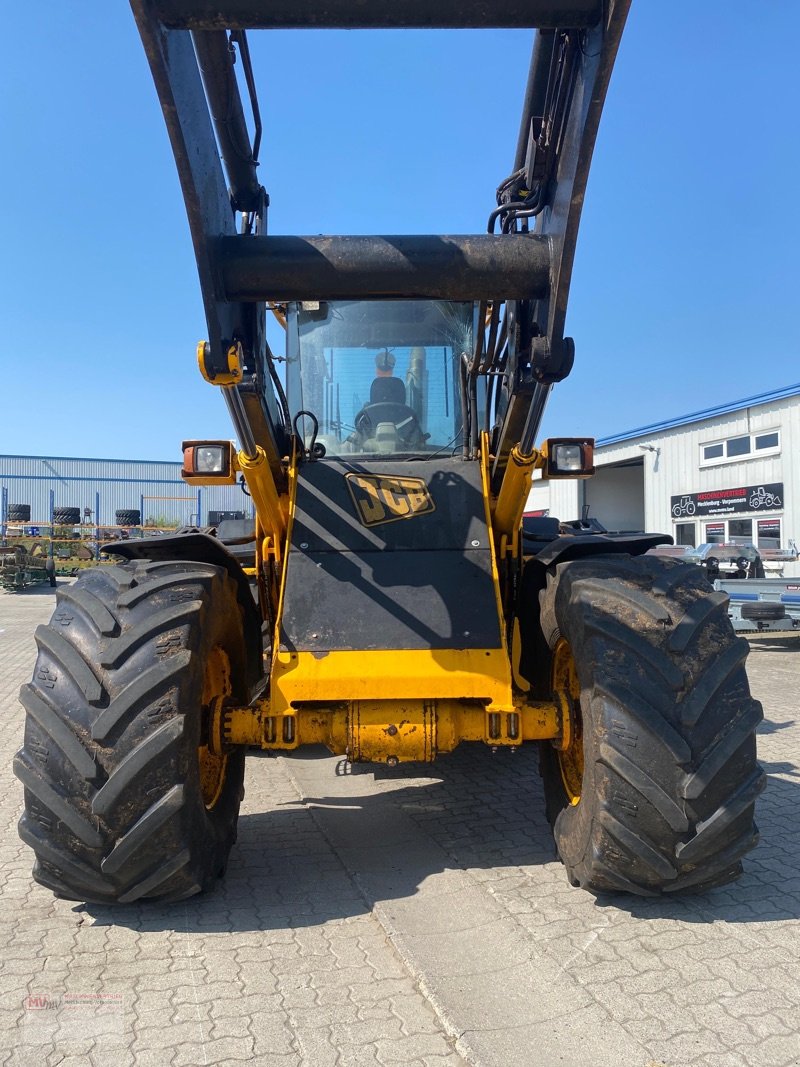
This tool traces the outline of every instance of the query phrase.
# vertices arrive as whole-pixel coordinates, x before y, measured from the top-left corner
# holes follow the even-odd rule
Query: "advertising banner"
[[[782,482],[728,489],[712,490],[696,493],[689,493],[671,497],[671,512],[674,519],[720,515],[746,512],[769,511],[783,508],[784,486]]]

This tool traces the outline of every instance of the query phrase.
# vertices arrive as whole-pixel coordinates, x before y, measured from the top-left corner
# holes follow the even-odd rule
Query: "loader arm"
[[[265,337],[266,303],[299,300],[422,298],[477,302],[487,323],[469,357],[462,450],[466,458],[477,458],[479,443],[476,381],[486,377],[486,423],[491,432],[491,490],[499,493],[512,448],[530,456],[551,386],[569,373],[575,347],[564,334],[568,292],[583,195],[606,90],[630,0],[498,0],[490,6],[476,0],[448,0],[433,6],[418,0],[377,0],[367,5],[340,0],[285,0],[268,4],[259,0],[131,0],[169,131],[192,234],[210,339],[200,363],[207,379],[222,386],[242,449],[252,458],[261,449],[279,495],[287,491],[285,464],[291,433]],[[267,234],[267,196],[257,176],[261,129],[245,31],[252,28],[384,28],[537,27],[512,171],[500,186],[487,233],[463,236],[288,237]],[[233,67],[240,61],[256,128],[252,144]]]

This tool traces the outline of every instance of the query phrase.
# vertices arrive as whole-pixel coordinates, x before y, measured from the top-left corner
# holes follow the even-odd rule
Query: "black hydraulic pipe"
[[[243,236],[219,238],[215,244],[216,265],[228,301],[328,299],[353,299],[373,297],[408,297],[455,300],[497,300],[541,298],[550,290],[550,247],[548,239],[535,233],[499,236],[315,236],[305,237],[273,236],[269,237]]]
[[[525,163],[530,131],[530,123],[533,116],[543,116],[544,107],[555,42],[555,34],[550,30],[539,30],[535,38],[522,112],[513,170],[517,172]]]
[[[154,7],[161,22],[171,28],[209,29],[288,28],[524,28],[589,27],[598,23],[603,9],[603,0],[491,0],[436,0],[371,0],[367,3],[355,3],[351,0],[195,0],[155,0]]]
[[[238,211],[258,211],[261,205],[261,190],[241,99],[233,68],[231,46],[224,30],[193,32],[192,37],[215,130],[230,187],[232,202]]]

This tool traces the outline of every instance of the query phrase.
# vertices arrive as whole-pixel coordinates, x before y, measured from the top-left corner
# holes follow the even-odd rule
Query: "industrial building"
[[[53,508],[78,508],[84,521],[97,526],[114,526],[117,510],[137,510],[145,526],[205,525],[215,520],[214,512],[238,512],[249,518],[253,514],[251,502],[238,485],[192,488],[180,479],[181,462],[0,455],[0,523],[6,521],[9,506],[30,505],[30,524],[45,526],[50,525]]]
[[[580,517],[584,507],[611,531],[649,531],[670,533],[677,544],[696,546],[702,543],[751,543],[763,549],[787,549],[800,540],[800,383],[641,427],[598,440],[595,455],[596,474],[589,479],[534,484],[526,509],[527,513],[549,514],[566,521]],[[785,576],[800,575],[800,564],[786,563]]]

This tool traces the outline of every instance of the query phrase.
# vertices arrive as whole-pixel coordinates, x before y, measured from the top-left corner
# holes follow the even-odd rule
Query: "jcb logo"
[[[367,527],[433,512],[435,505],[424,480],[416,478],[355,474],[345,476],[360,521]]]

